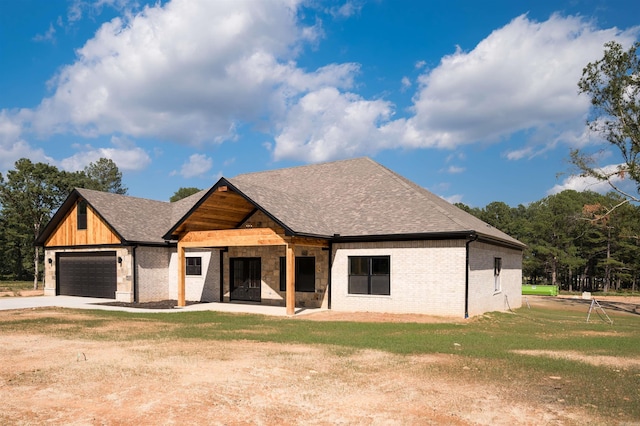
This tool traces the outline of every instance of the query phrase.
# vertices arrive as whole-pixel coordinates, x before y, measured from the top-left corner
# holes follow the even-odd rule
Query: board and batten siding
[[[90,206],[87,206],[87,230],[77,230],[77,202],[57,227],[45,243],[45,247],[81,246],[88,245],[121,244],[120,240],[113,230],[100,218]]]
[[[337,243],[333,245],[333,257],[331,283],[331,309],[338,311],[361,311],[395,313],[414,313],[430,315],[464,317],[465,270],[466,258],[465,240],[422,240],[416,241],[365,243]],[[348,256],[390,256],[390,295],[348,295]]]

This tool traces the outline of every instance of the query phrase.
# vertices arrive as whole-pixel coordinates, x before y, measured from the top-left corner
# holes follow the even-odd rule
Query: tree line
[[[523,280],[530,284],[552,284],[569,291],[600,291],[628,290],[637,291],[640,274],[640,207],[631,203],[619,204],[626,199],[614,191],[604,195],[593,192],[579,192],[572,190],[566,190],[525,206],[511,207],[502,202],[493,202],[482,208],[472,208],[462,204],[456,205],[491,225],[516,238],[527,245],[523,255]]]

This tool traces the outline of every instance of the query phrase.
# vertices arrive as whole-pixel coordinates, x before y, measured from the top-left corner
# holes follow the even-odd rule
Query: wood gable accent
[[[87,227],[83,230],[78,230],[77,215],[78,202],[76,202],[56,228],[45,243],[45,247],[72,246],[114,244],[120,244],[121,240],[108,224],[104,222],[96,212],[89,206],[87,206]]]
[[[174,232],[175,235],[181,235],[191,231],[221,230],[237,228],[251,213],[255,211],[255,207],[241,195],[226,186],[220,186],[177,227]]]

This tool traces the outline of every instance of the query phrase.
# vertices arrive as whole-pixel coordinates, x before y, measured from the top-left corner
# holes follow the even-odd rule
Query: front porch
[[[237,306],[245,303],[249,306],[261,306],[279,308],[286,307],[286,315],[294,315],[304,309],[327,308],[329,303],[328,285],[329,281],[329,244],[327,240],[322,239],[287,236],[270,228],[243,228],[237,229],[202,231],[188,231],[180,236],[177,247],[178,280],[177,285],[178,306],[186,306],[187,259],[191,250],[206,249],[217,249],[220,254],[219,303]]]

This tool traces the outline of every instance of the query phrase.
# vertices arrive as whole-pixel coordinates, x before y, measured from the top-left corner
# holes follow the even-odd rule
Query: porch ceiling
[[[255,210],[255,206],[248,201],[242,196],[227,187],[219,188],[205,200],[175,231],[176,234],[183,234],[190,231],[197,231],[231,229],[236,228],[251,212]]]

